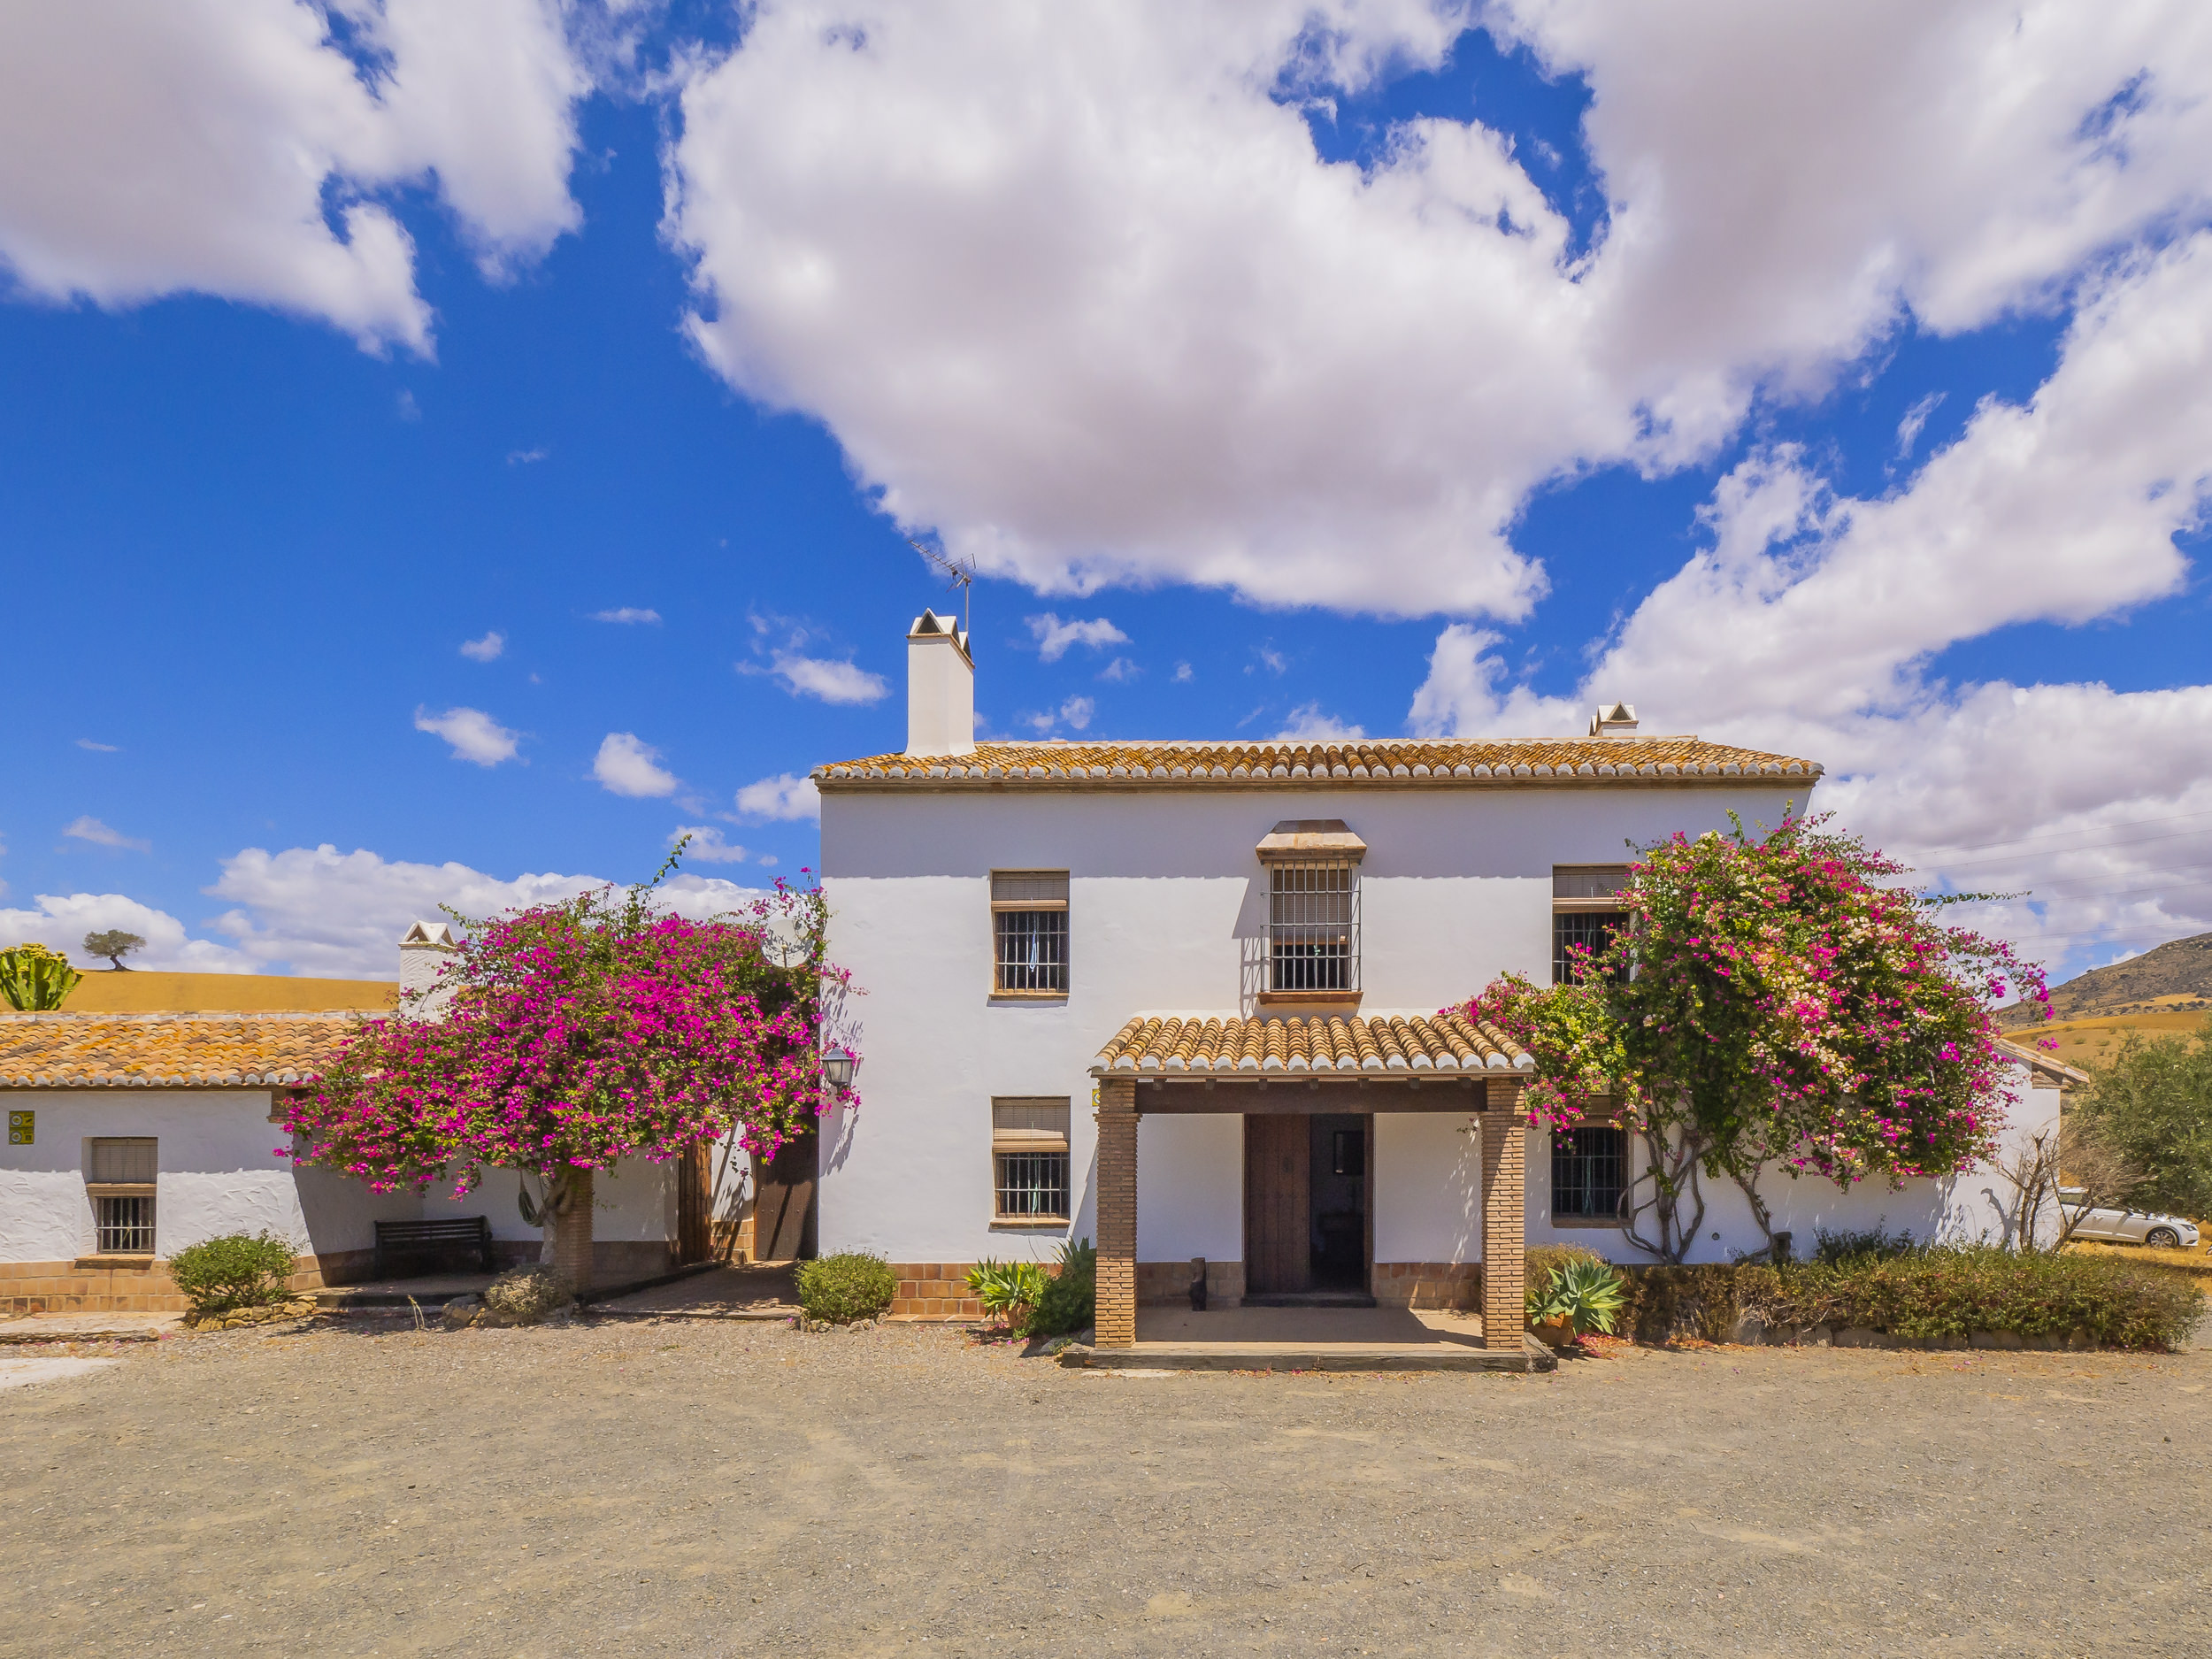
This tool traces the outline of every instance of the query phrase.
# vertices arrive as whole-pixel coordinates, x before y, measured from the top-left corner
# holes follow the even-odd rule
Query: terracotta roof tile
[[[352,1028],[353,1016],[341,1012],[0,1015],[0,1087],[263,1087],[311,1080]]]
[[[1686,780],[1715,784],[1751,776],[1811,781],[1823,771],[1817,762],[1673,735],[1559,740],[1350,740],[1340,741],[1246,743],[1175,742],[985,742],[964,757],[910,757],[901,752],[825,764],[811,774],[819,787],[830,788],[1021,787],[1048,789],[1310,787],[1323,780],[1336,787],[1470,787],[1650,785],[1679,787]]]
[[[1352,1071],[1402,1075],[1430,1071],[1456,1073],[1533,1070],[1533,1059],[1497,1030],[1454,1014],[1427,1018],[1400,1015],[1264,1018],[1196,1013],[1133,1017],[1098,1056],[1093,1070],[1101,1074],[1256,1073]]]

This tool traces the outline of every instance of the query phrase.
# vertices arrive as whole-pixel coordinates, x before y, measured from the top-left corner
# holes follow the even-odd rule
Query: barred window
[[[995,1219],[1005,1221],[1065,1221],[1071,1214],[1070,1135],[1071,1102],[1064,1098],[995,1098],[993,1102],[993,1149]]]
[[[1555,866],[1553,874],[1554,895],[1553,983],[1567,983],[1574,977],[1578,961],[1578,948],[1596,956],[1606,950],[1626,918],[1617,896],[1628,876],[1625,865]]]
[[[157,1138],[93,1138],[88,1147],[87,1183],[95,1214],[97,1252],[104,1254],[151,1255],[155,1248],[156,1194],[158,1164]]]
[[[1552,1212],[1555,1218],[1613,1220],[1619,1217],[1627,1156],[1625,1131],[1617,1127],[1586,1126],[1554,1132],[1552,1145]]]
[[[1357,888],[1356,867],[1348,859],[1321,862],[1276,862],[1271,864],[1270,953],[1270,989],[1279,992],[1357,990],[1359,983]]]
[[[992,879],[995,946],[995,991],[1003,994],[1066,995],[1069,987],[1068,878],[1065,872],[1017,871],[994,872]]]

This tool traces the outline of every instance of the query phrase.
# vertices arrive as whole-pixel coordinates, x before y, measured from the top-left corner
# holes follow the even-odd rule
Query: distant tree
[[[140,936],[121,929],[88,933],[83,941],[83,947],[90,955],[109,959],[116,971],[127,971],[121,958],[126,955],[143,948],[147,941]]]
[[[2138,1208],[2164,1210],[2193,1217],[2212,1217],[2212,1019],[2192,1036],[2176,1035],[2149,1039],[2131,1032],[2110,1063],[2092,1066],[2093,1085],[2070,1104],[2070,1117],[2078,1115],[2086,1129],[2140,1173],[2126,1192],[2127,1201]]]

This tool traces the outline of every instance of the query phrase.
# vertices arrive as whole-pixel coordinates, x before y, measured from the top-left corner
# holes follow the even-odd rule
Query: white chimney
[[[1637,731],[1638,720],[1633,707],[1624,703],[1600,705],[1594,713],[1588,735],[1592,737],[1624,737],[1632,735]]]
[[[419,1017],[436,1017],[451,995],[451,987],[428,1002],[410,1002],[406,1000],[411,994],[433,992],[441,969],[459,949],[448,924],[419,919],[407,930],[400,942],[400,986],[403,1010]]]
[[[940,618],[927,609],[915,621],[909,635],[909,734],[905,752],[916,756],[967,755],[974,749],[974,672],[967,638],[949,618]]]

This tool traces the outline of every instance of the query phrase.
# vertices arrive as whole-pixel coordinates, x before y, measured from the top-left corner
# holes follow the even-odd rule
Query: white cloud
[[[684,855],[686,858],[710,863],[742,863],[749,855],[743,846],[726,841],[722,830],[710,826],[680,826],[669,839],[672,846],[684,836],[692,837]]]
[[[1116,683],[1126,683],[1141,677],[1142,671],[1131,658],[1118,656],[1097,675],[1101,680]]]
[[[378,65],[373,82],[329,35],[321,9],[297,0],[162,0],[162,4],[11,6],[0,17],[0,260],[27,295],[118,307],[191,290],[325,319],[369,347],[430,351],[430,311],[414,288],[412,241],[376,193],[431,180],[486,272],[496,276],[540,254],[580,218],[567,187],[577,103],[589,85],[566,40],[558,0],[491,0],[460,7],[433,0],[342,0],[334,6]]]
[[[820,818],[819,794],[810,777],[801,774],[787,773],[764,778],[741,787],[736,795],[737,810],[749,819],[794,821]]]
[[[119,746],[100,742],[86,738],[80,738],[75,741],[77,747],[88,751],[102,753],[111,753],[119,752]]]
[[[1171,679],[1176,683],[1188,683],[1194,680],[1194,673],[1191,664],[1187,662],[1179,662]]]
[[[1059,660],[1073,644],[1096,649],[1110,644],[1128,643],[1130,638],[1107,618],[1063,621],[1056,613],[1048,612],[1025,618],[1038,645],[1041,661],[1050,663]]]
[[[1928,419],[1947,397],[1945,393],[1939,391],[1927,394],[1914,403],[1900,422],[1897,431],[1897,455],[1901,459],[1911,456]]]
[[[657,610],[647,608],[624,607],[593,612],[591,619],[606,623],[622,625],[659,624],[664,620]]]
[[[517,757],[518,734],[503,726],[485,712],[470,707],[456,707],[434,715],[419,706],[414,717],[415,729],[442,737],[452,747],[453,757],[490,768]]]
[[[1367,734],[1362,726],[1348,723],[1322,710],[1317,703],[1310,703],[1294,709],[1287,717],[1285,726],[1276,733],[1274,741],[1331,741],[1363,738]]]
[[[510,451],[505,457],[508,465],[532,465],[549,457],[549,450],[542,446]]]
[[[1504,0],[1481,15],[1594,93],[1586,130],[1607,200],[1606,229],[1585,257],[1506,143],[1481,127],[1430,119],[1402,124],[1371,168],[1320,163],[1285,84],[1324,99],[1376,71],[1436,64],[1466,14],[1453,5],[1284,1],[1219,8],[1074,0],[1021,21],[958,4],[794,0],[760,6],[738,50],[682,66],[680,131],[669,150],[669,234],[692,257],[699,349],[733,386],[824,419],[886,511],[908,529],[936,528],[950,553],[1050,593],[1163,580],[1224,585],[1257,600],[1395,614],[1526,615],[1546,582],[1506,536],[1532,488],[1612,461],[1664,470],[1709,454],[1740,425],[1755,391],[1813,392],[1910,317],[1947,333],[2063,298],[2080,273],[2137,235],[2204,216],[2212,132],[2212,12],[2153,0],[2090,8],[1993,0],[1824,10],[1700,0],[1626,17],[1596,0]]]
[[[143,852],[150,851],[150,841],[127,836],[91,816],[81,816],[65,827],[62,833],[65,836],[110,848]]]
[[[2039,952],[2071,956],[2097,940],[2147,941],[2212,926],[2212,819],[2139,852],[2113,844],[2117,826],[2211,807],[2212,685],[2119,693],[2101,685],[1946,684],[1925,665],[1950,644],[2022,622],[2082,623],[2176,591],[2187,571],[2175,538],[2205,526],[2212,496],[2212,232],[2115,270],[2083,300],[2049,380],[2024,405],[1988,400],[1901,492],[1870,501],[1843,497],[1790,448],[1759,452],[1722,479],[1702,516],[1710,544],[1654,590],[1605,641],[1574,697],[1545,696],[1511,680],[1491,634],[1458,623],[1441,631],[1408,719],[1417,732],[1578,733],[1595,700],[1633,701],[1647,731],[1688,731],[1814,757],[1829,768],[1817,798],[1878,842],[1968,889],[2034,887],[2038,899],[1988,908],[1982,921]]]
[[[1095,711],[1095,702],[1088,697],[1078,695],[1071,697],[1056,709],[1022,717],[1023,721],[1041,734],[1049,733],[1057,726],[1064,725],[1078,733],[1087,729]]]
[[[37,895],[32,909],[0,909],[0,948],[21,942],[39,942],[68,954],[81,968],[87,962],[81,941],[88,933],[119,930],[136,933],[148,941],[145,949],[133,954],[133,967],[156,970],[215,972],[262,972],[262,965],[237,949],[217,941],[191,938],[177,918],[119,894]],[[392,933],[394,966],[383,977],[395,975],[398,932]]]
[[[594,775],[608,791],[620,795],[641,798],[662,797],[673,794],[679,784],[677,778],[657,764],[661,753],[629,733],[614,733],[605,736],[594,762]]]
[[[888,695],[890,687],[883,678],[847,661],[810,657],[790,651],[773,654],[769,670],[793,695],[811,696],[829,703],[845,705],[874,703]]]
[[[494,629],[479,639],[465,641],[458,648],[462,655],[478,662],[490,662],[502,656],[505,642],[504,634]]]

